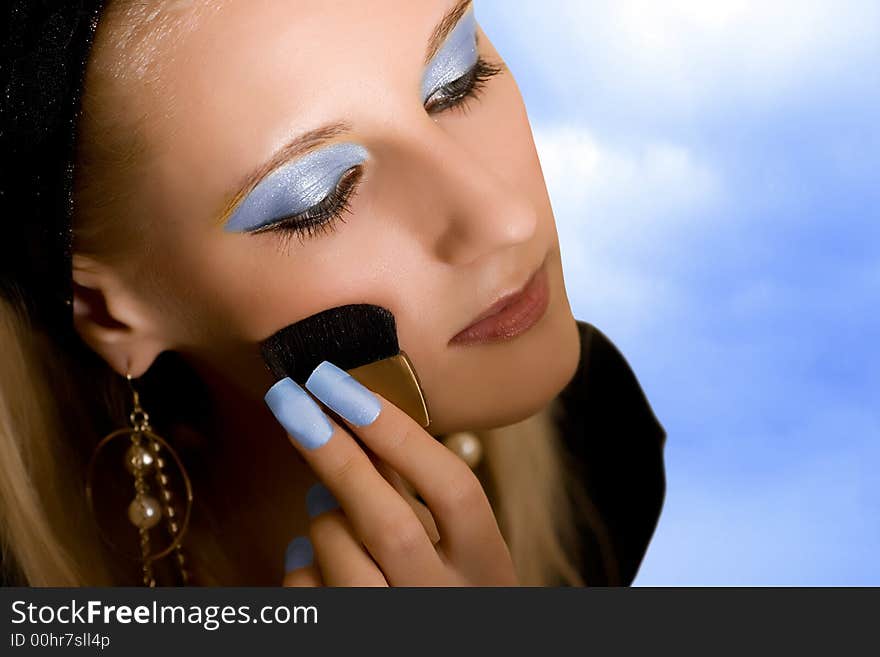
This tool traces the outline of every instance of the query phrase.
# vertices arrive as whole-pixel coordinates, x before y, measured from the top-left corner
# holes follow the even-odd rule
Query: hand
[[[284,579],[285,586],[471,586],[514,586],[518,584],[510,554],[478,478],[469,467],[404,412],[326,360],[314,370],[305,387],[343,420],[344,427],[326,415],[308,393],[288,377],[277,382],[266,395],[266,403],[287,431],[293,443],[341,508],[318,514],[310,525],[311,544],[298,538],[302,554],[312,552],[316,563],[292,570]],[[412,485],[426,503],[429,514],[420,515],[414,499],[407,500],[403,486],[390,484],[353,436],[357,436],[371,452]],[[436,543],[430,539],[429,529],[436,522]]]

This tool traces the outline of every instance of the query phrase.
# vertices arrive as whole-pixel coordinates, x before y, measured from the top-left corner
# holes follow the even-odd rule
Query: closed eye
[[[479,57],[473,67],[464,75],[438,89],[428,99],[425,104],[425,109],[431,114],[439,113],[451,107],[460,107],[464,109],[467,101],[478,98],[489,80],[503,71],[503,67],[497,66],[486,61],[483,57]]]
[[[297,236],[302,244],[305,237],[312,237],[317,233],[331,232],[336,229],[338,221],[344,221],[343,215],[350,210],[350,205],[359,185],[364,168],[359,165],[344,173],[334,191],[317,204],[303,212],[283,218],[252,232],[257,233],[270,232],[277,233],[281,240],[281,246],[286,247],[293,236]],[[475,64],[468,72],[432,93],[425,103],[425,110],[430,114],[435,115],[451,109],[458,109],[466,112],[469,102],[479,99],[489,80],[503,72],[506,67],[492,64],[480,56]]]

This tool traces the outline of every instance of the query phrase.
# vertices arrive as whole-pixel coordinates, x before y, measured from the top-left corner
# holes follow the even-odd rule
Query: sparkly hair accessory
[[[34,323],[61,338],[72,333],[72,291],[71,234],[73,164],[85,71],[99,18],[106,0],[4,0],[0,73],[0,159],[0,214],[3,236],[0,240],[0,295],[22,299]]]

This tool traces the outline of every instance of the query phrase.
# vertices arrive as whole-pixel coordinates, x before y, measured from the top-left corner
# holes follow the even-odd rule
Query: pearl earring
[[[449,434],[442,439],[443,444],[462,459],[472,469],[476,468],[482,460],[483,450],[481,441],[474,433],[465,431]]]
[[[86,477],[86,495],[89,506],[95,516],[102,538],[116,551],[140,560],[142,580],[145,586],[156,587],[153,565],[155,561],[173,552],[181,584],[187,584],[190,578],[182,546],[182,539],[188,527],[192,506],[192,489],[190,480],[179,457],[166,440],[153,432],[147,412],[141,406],[139,393],[134,387],[130,374],[125,374],[133,400],[132,410],[129,416],[131,426],[113,431],[98,442],[91,456]],[[121,540],[112,540],[101,527],[98,507],[116,514],[122,511],[118,484],[111,494],[97,496],[93,490],[99,455],[105,455],[111,451],[107,446],[119,437],[128,437],[129,443],[122,458],[127,472],[133,476],[134,497],[128,504],[126,510],[128,519],[137,529],[138,535],[136,551],[121,549]],[[172,473],[168,466],[173,464],[177,466],[185,493],[182,518],[171,489]],[[154,550],[156,534],[160,532],[163,519],[166,536],[159,541],[171,541],[162,550]],[[151,494],[151,478],[157,491],[157,495]]]

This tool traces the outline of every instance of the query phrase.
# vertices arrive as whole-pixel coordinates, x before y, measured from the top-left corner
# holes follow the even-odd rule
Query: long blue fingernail
[[[273,385],[266,394],[264,399],[276,418],[291,436],[307,449],[314,449],[326,443],[333,433],[333,429],[327,417],[316,402],[307,394],[305,390],[289,377],[285,377]]]
[[[339,503],[329,490],[322,483],[317,483],[308,490],[306,496],[306,506],[309,517],[313,518],[325,512],[335,509],[339,507]]]
[[[307,537],[301,536],[293,539],[288,545],[286,549],[285,560],[285,572],[289,572],[301,568],[309,566],[314,562],[313,547],[310,541]]]
[[[330,408],[355,426],[363,426],[371,424],[379,415],[381,408],[380,401],[372,392],[344,370],[325,360],[320,363],[311,374],[305,384],[307,389]]]

